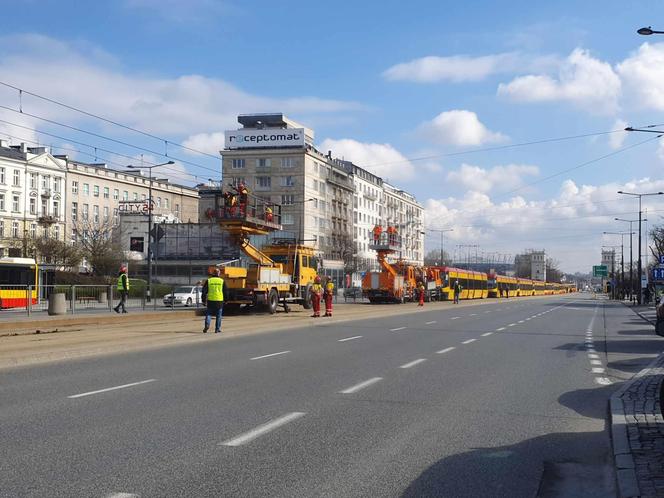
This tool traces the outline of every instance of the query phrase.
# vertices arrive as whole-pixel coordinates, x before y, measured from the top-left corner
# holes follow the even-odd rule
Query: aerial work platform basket
[[[215,196],[215,206],[213,215],[219,224],[230,233],[237,235],[242,234],[246,236],[251,235],[264,235],[270,232],[282,230],[281,219],[281,206],[249,194],[245,196],[227,192]]]
[[[368,245],[368,249],[374,250],[378,252],[389,253],[397,252],[401,250],[401,236],[396,233],[383,232],[379,234],[372,234],[370,242]]]

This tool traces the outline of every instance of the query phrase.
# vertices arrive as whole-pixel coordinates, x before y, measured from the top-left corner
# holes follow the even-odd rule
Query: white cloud
[[[389,181],[406,180],[413,176],[415,169],[411,162],[390,144],[366,143],[350,139],[325,139],[320,146],[320,150],[325,151],[331,150],[333,157],[341,158],[352,162]]]
[[[397,64],[387,69],[382,75],[387,79],[393,81],[407,81],[421,83],[432,83],[444,81],[460,82],[473,81],[479,81],[494,73],[503,72],[508,68],[512,68],[517,58],[514,53],[499,54],[474,57],[463,55],[459,55],[443,57],[437,56],[428,56]]]
[[[184,146],[210,154],[218,154],[224,148],[225,138],[224,132],[214,132],[212,133],[202,133],[190,136],[183,143]]]
[[[459,184],[470,191],[477,192],[489,192],[493,191],[504,192],[522,186],[524,183],[523,179],[527,176],[537,176],[539,173],[539,167],[530,165],[521,165],[511,164],[504,166],[497,166],[487,169],[467,164],[462,164],[458,170],[450,171],[447,175],[447,181],[455,184]]]
[[[655,110],[664,110],[664,43],[657,43],[653,44],[645,43],[640,46],[638,51],[617,65],[616,69],[622,80],[628,93],[636,105],[642,108],[647,108]]]
[[[480,121],[476,113],[468,110],[451,110],[443,112],[436,116],[433,120],[426,122],[419,126],[418,131],[423,134],[431,141],[438,144],[449,144],[457,146],[474,146],[489,143],[501,142],[507,140],[506,136],[500,133],[491,131]]]
[[[596,113],[611,113],[616,111],[618,107],[618,100],[621,94],[621,81],[609,63],[604,62],[591,56],[587,50],[577,48],[560,64],[557,77],[553,77],[547,74],[526,75],[518,77],[506,84],[500,84],[498,88],[498,94],[518,101],[529,102],[556,101],[568,101]]]
[[[605,239],[602,235],[602,231],[616,231],[622,227],[617,227],[613,217],[631,218],[637,214],[637,206],[634,200],[617,194],[617,190],[634,191],[664,191],[664,180],[643,178],[622,183],[614,182],[597,185],[580,185],[569,179],[562,182],[558,193],[547,199],[529,201],[520,196],[504,200],[498,200],[489,193],[469,190],[457,196],[440,199],[430,198],[425,203],[425,225],[429,228],[454,228],[445,237],[447,250],[452,254],[457,244],[479,244],[482,251],[514,255],[528,248],[544,248],[548,255],[561,261],[562,270],[588,272],[593,264],[599,264],[601,245],[620,243],[619,238]],[[651,211],[664,209],[664,200],[656,196],[644,200],[644,209]],[[432,239],[425,250],[439,247],[438,239]]]
[[[658,142],[657,155],[660,160],[664,161],[664,138],[660,138]]]
[[[615,150],[620,149],[623,145],[626,138],[628,132],[624,131],[620,131],[609,134],[609,145],[611,149]],[[613,126],[612,130],[624,130],[628,126],[627,122],[621,119],[616,119]]]

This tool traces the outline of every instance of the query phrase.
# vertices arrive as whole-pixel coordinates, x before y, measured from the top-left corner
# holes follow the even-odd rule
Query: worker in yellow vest
[[[215,333],[220,333],[223,309],[224,293],[223,294],[224,281],[220,276],[221,273],[218,267],[210,267],[208,270],[209,277],[202,287],[202,298],[203,302],[206,306],[206,312],[203,333],[207,333],[210,327],[212,314],[215,314]]]
[[[324,295],[323,293],[325,303],[326,311],[324,317],[332,317],[332,303],[334,292],[334,284],[329,276],[326,279],[326,283],[324,289]]]
[[[320,276],[315,276],[314,283],[311,287],[311,296],[313,311],[312,317],[320,317],[320,306],[321,296],[323,291]]]
[[[122,265],[119,270],[116,289],[120,297],[120,301],[114,309],[115,313],[120,313],[120,309],[122,309],[122,313],[127,313],[126,306],[129,288],[129,281],[127,273],[127,266]]]

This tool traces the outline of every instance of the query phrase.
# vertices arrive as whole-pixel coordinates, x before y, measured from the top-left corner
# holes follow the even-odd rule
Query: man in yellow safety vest
[[[114,309],[115,313],[120,313],[120,308],[122,309],[122,313],[127,313],[126,307],[125,307],[127,300],[129,288],[129,281],[126,266],[122,265],[119,270],[116,288],[118,292],[120,297],[120,301]]]
[[[210,327],[212,314],[215,314],[215,333],[220,333],[223,309],[224,293],[223,294],[224,281],[220,276],[221,273],[218,267],[210,267],[208,270],[209,277],[202,287],[202,299],[204,304],[206,304],[206,312],[203,333],[207,333]]]

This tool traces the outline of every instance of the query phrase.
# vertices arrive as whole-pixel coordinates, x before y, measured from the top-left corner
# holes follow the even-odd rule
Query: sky
[[[364,167],[415,195],[425,209],[426,251],[440,248],[439,234],[429,230],[453,228],[445,237],[445,249],[454,255],[458,245],[478,245],[482,254],[516,254],[527,249],[544,249],[567,272],[588,272],[600,259],[601,246],[620,245],[621,236],[602,233],[629,229],[613,218],[638,218],[637,199],[618,195],[616,191],[653,192],[664,190],[664,141],[655,134],[623,131],[625,127],[664,124],[664,35],[645,37],[635,33],[642,25],[664,30],[664,4],[658,1],[466,1],[349,1],[325,2],[210,0],[123,0],[85,3],[63,0],[0,0],[0,81],[145,132],[134,132],[0,85],[0,138],[44,144],[83,161],[104,161],[115,167],[132,163],[177,160],[163,175],[191,184],[219,177],[223,130],[237,128],[238,113],[281,112],[315,130],[317,147]],[[649,227],[664,223],[664,196],[643,198]]]

